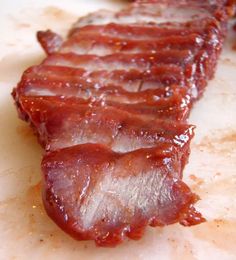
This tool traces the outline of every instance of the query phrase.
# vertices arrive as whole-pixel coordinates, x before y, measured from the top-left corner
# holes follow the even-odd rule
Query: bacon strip
[[[188,21],[184,23],[182,22],[169,22],[156,24],[150,23],[151,24],[146,23],[142,24],[128,24],[110,23],[102,25],[95,24],[91,24],[83,27],[76,27],[76,23],[72,29],[69,36],[76,34],[83,35],[98,35],[118,37],[121,39],[138,40],[153,40],[164,37],[173,36],[182,36],[186,35],[187,36],[191,34],[197,34],[203,36],[206,32],[208,25],[212,23],[212,19],[208,19],[199,19],[196,21]]]
[[[122,110],[113,103],[104,105],[87,101],[75,99],[68,99],[64,100],[60,98],[50,97],[23,97],[19,100],[24,111],[27,111],[30,121],[39,132],[41,140],[46,146],[48,150],[54,150],[79,144],[92,142],[105,144],[117,152],[127,152],[146,147],[151,147],[156,146],[160,143],[165,142],[174,144],[176,146],[180,147],[184,150],[188,150],[189,144],[193,136],[193,126],[159,119],[150,119],[142,113],[137,114],[126,112],[127,109]]]
[[[101,145],[95,144],[84,144],[56,151],[45,156],[42,163],[44,178],[43,200],[48,213],[61,228],[77,239],[82,240],[92,239],[100,246],[114,246],[123,241],[125,235],[133,239],[139,239],[142,235],[146,226],[162,226],[178,222],[187,225],[200,223],[204,220],[199,213],[194,210],[193,205],[198,198],[179,178],[175,178],[180,168],[177,154],[173,150],[173,146],[165,144],[161,147],[150,149],[143,149],[123,154],[116,153]]]
[[[113,90],[118,87],[129,92],[139,92],[148,89],[159,89],[163,93],[166,86],[178,85],[183,87],[187,84],[183,72],[178,66],[172,65],[158,65],[149,70],[141,71],[137,69],[125,70],[114,70],[110,71],[104,70],[96,70],[92,72],[88,72],[84,69],[58,65],[59,66],[47,65],[38,65],[40,66],[32,67],[23,74],[22,81],[18,88],[18,92],[27,95],[31,91],[43,89],[42,85],[44,81],[45,83],[53,86],[51,89],[55,94],[62,95],[68,92],[68,96],[70,91],[74,94],[81,89],[90,89],[94,91],[106,87],[113,86]],[[56,87],[57,83],[61,83],[60,86]]]
[[[187,49],[193,52],[197,50],[196,49],[201,47],[203,43],[203,39],[199,35],[195,34],[191,34],[187,37],[185,36],[179,35],[163,37],[157,40],[135,40],[123,39],[116,37],[106,36],[102,36],[99,34],[95,34],[91,35],[83,34],[78,33],[72,37],[62,46],[60,52],[64,53],[73,52],[73,53],[86,54],[107,55],[118,52],[136,53],[141,52],[147,52],[147,51],[155,53],[158,50],[171,49],[180,50]]]
[[[140,239],[147,225],[160,226],[178,223],[188,227],[206,221],[194,207],[194,203],[199,199],[182,180],[183,170],[188,160],[194,127],[186,123],[187,118],[194,103],[201,96],[208,81],[213,77],[217,61],[226,33],[227,22],[232,6],[228,0],[179,0],[138,0],[120,12],[100,11],[79,19],[69,33],[68,39],[63,42],[60,36],[48,30],[37,34],[38,39],[48,56],[40,65],[34,66],[26,70],[13,93],[20,117],[30,123],[46,153],[42,161],[43,181],[43,200],[47,213],[62,229],[75,238],[81,240],[94,240],[98,246],[114,246],[122,242],[126,236],[132,239]]]

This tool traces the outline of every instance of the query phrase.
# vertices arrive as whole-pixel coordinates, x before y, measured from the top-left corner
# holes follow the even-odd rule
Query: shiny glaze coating
[[[40,32],[36,36],[48,56],[40,65],[34,66],[25,71],[13,94],[20,117],[30,123],[46,151],[42,162],[43,182],[43,200],[47,213],[62,229],[75,238],[81,240],[94,240],[98,246],[115,246],[123,241],[126,236],[132,239],[140,239],[147,225],[162,226],[177,223],[187,226],[198,224],[206,220],[193,207],[198,198],[182,180],[182,172],[188,160],[194,127],[186,123],[191,108],[196,100],[200,98],[208,82],[213,76],[226,32],[227,19],[230,13],[230,2],[225,0],[202,1],[192,0],[138,0],[120,12],[101,11],[93,13],[79,19],[70,31],[67,40],[63,41],[60,36],[50,31]]]

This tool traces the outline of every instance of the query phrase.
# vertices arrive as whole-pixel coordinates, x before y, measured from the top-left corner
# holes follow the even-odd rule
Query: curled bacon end
[[[63,42],[63,40],[61,36],[55,33],[50,30],[45,30],[47,31],[38,31],[37,34],[37,39],[44,50],[48,55],[54,53],[58,51],[61,46]]]

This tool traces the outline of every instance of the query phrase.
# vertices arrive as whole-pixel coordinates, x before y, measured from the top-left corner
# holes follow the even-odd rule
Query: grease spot
[[[57,7],[53,6],[49,6],[44,9],[44,14],[48,16],[50,16],[57,19],[65,19],[71,16],[71,14]]]
[[[194,183],[194,185],[192,185],[193,190],[194,189],[199,188],[203,183],[204,185],[204,180],[203,179],[198,177],[193,174],[192,173],[189,177]]]
[[[213,153],[220,153],[221,155],[225,155],[227,156],[231,154],[235,147],[236,139],[236,134],[235,130],[232,130],[225,133],[219,132],[212,133],[212,135],[203,137],[201,142],[197,144],[193,142],[193,146],[201,151],[206,151],[206,150]]]
[[[224,203],[221,209],[220,207],[219,209],[220,212],[225,212],[230,206],[230,214],[233,213],[236,208],[235,205],[236,184],[236,175],[233,176],[229,178],[213,180],[212,181],[199,186],[197,185],[193,186],[193,188],[200,196],[203,201],[209,197],[210,195],[210,198],[218,198],[219,194],[223,194],[222,199],[223,202],[225,198],[227,202],[225,205]],[[216,207],[218,207],[217,204]]]
[[[233,132],[228,133],[219,139],[220,142],[225,142],[223,143],[228,142],[236,142],[236,131],[231,131]]]
[[[59,8],[54,6],[49,6],[45,8],[44,8],[42,12],[42,16],[43,16],[48,19],[52,22],[56,22],[67,23],[69,24],[75,22],[78,17],[76,16],[78,15],[72,14],[72,13]]]
[[[232,66],[236,66],[236,63],[229,58],[223,58],[225,59],[220,58],[220,60],[223,64]]]
[[[171,249],[172,247],[171,254],[172,255],[171,259],[180,260],[190,260],[188,259],[194,260],[196,259],[193,252],[193,247],[191,243],[189,241],[185,240],[181,243],[177,240],[173,238],[168,238],[167,241],[171,243]]]
[[[193,228],[193,232],[194,236],[203,241],[206,241],[215,246],[219,249],[222,249],[236,254],[236,249],[235,245],[236,237],[236,221],[231,221],[220,219],[216,219],[203,224],[201,228],[197,227]]]

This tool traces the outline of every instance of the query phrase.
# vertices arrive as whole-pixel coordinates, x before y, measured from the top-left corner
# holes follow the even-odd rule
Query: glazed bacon
[[[22,109],[26,111],[30,121],[39,132],[41,142],[45,144],[47,150],[55,150],[79,144],[88,143],[103,143],[116,152],[127,152],[143,148],[156,146],[160,143],[171,143],[185,151],[189,147],[189,143],[193,136],[193,126],[182,123],[157,119],[149,119],[143,112],[135,114],[132,110],[132,113],[127,112],[127,109],[122,110],[113,103],[103,104],[70,98],[65,100],[57,97],[21,97],[20,102]]]
[[[30,68],[30,69],[25,72],[19,85],[17,91],[18,94],[33,95],[37,93],[42,96],[45,91],[51,93],[47,95],[54,95],[79,96],[81,92],[92,92],[92,93],[100,96],[99,93],[107,94],[110,93],[115,93],[127,98],[131,104],[134,97],[141,98],[144,96],[144,92],[148,93],[153,90],[157,100],[158,97],[166,97],[171,95],[175,90],[184,92],[186,82],[183,71],[178,67],[173,65],[169,66],[157,66],[149,70],[143,71],[132,69],[127,71],[125,70],[114,70],[110,72],[103,70],[98,70],[88,73],[83,69],[70,67],[58,66],[40,66]],[[174,86],[178,85],[178,89]],[[183,87],[180,91],[179,87]]]
[[[142,236],[145,226],[162,226],[174,223],[178,221],[185,226],[201,223],[203,219],[199,213],[192,206],[198,198],[176,175],[180,168],[178,156],[172,145],[164,144],[154,148],[137,150],[127,153],[116,153],[101,144],[84,144],[63,149],[50,153],[44,157],[42,164],[44,179],[44,186],[43,195],[45,206],[49,215],[64,230],[77,239],[82,240],[94,239],[99,246],[113,246],[119,244],[127,236],[133,239],[138,239]]]
[[[194,207],[194,203],[199,199],[182,180],[182,174],[190,153],[190,142],[193,137],[193,126],[186,123],[187,118],[194,103],[201,96],[208,81],[213,77],[217,61],[226,33],[227,22],[230,12],[231,2],[224,0],[199,1],[195,0],[139,0],[131,4],[125,9],[119,12],[103,11],[92,13],[78,20],[70,31],[67,40],[63,41],[61,37],[50,30],[38,32],[37,37],[48,56],[40,65],[34,66],[26,70],[13,93],[20,117],[31,125],[45,150],[45,154],[42,162],[43,180],[43,200],[47,213],[62,229],[75,238],[81,240],[94,240],[98,246],[114,246],[122,242],[126,236],[132,239],[139,239],[147,226],[163,226],[178,222],[186,227],[206,221]]]

